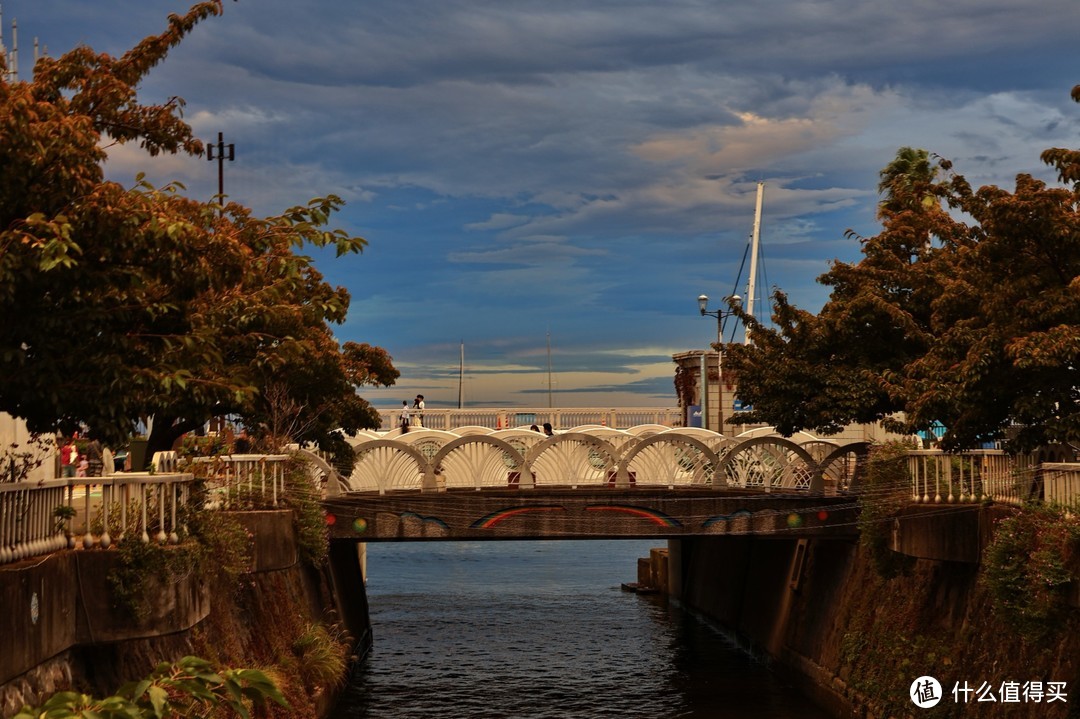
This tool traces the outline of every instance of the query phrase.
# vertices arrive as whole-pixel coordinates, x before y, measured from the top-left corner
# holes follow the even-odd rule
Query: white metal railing
[[[1043,463],[1040,467],[1044,493],[1046,503],[1080,511],[1080,463]]]
[[[341,492],[444,491],[449,489],[542,488],[685,486],[739,487],[763,491],[825,491],[824,482],[817,481],[823,471],[830,472],[829,492],[848,491],[853,481],[837,482],[838,464],[831,452],[862,452],[864,443],[830,446],[828,465],[822,466],[814,456],[789,439],[777,436],[734,439],[701,428],[672,428],[652,424],[623,429],[599,426],[576,427],[567,432],[558,432],[552,437],[521,427],[493,430],[470,427],[447,431],[424,428],[404,433],[358,436],[351,442],[357,458],[350,476],[342,478]]]
[[[194,473],[177,471],[179,460],[173,451],[154,454],[151,472],[127,472],[98,477],[63,478],[38,482],[0,483],[0,565],[66,548],[107,548],[120,539],[133,535],[143,542],[178,543],[185,532],[186,508],[193,499]],[[205,480],[208,489],[205,507],[228,509],[269,506],[276,507],[285,492],[285,463],[292,455],[232,455],[223,457],[197,458],[194,462],[201,464],[199,481]]]
[[[975,502],[986,500],[1018,505],[1028,501],[1043,499],[1040,485],[1046,468],[1055,465],[1035,464],[1029,455],[1010,456],[1001,450],[975,450],[959,453],[947,453],[940,450],[913,450],[908,452],[908,467],[912,485],[912,501],[930,503]]]
[[[151,540],[151,530],[155,541],[177,543],[182,532],[183,513],[181,508],[188,503],[193,475],[186,473],[161,474],[141,472],[90,478],[72,478],[33,482],[0,484],[0,565],[68,547],[109,547],[112,542],[131,534],[146,542]],[[92,488],[101,487],[100,497],[94,500]],[[92,511],[100,510],[100,526]]]
[[[197,457],[193,462],[211,465],[206,477],[208,493],[207,505],[214,508],[231,509],[242,507],[277,507],[285,492],[285,465],[292,455],[282,454],[234,454],[211,457]]]
[[[427,429],[450,430],[462,427],[475,426],[499,429],[550,423],[556,430],[587,425],[593,425],[624,429],[640,425],[662,425],[670,428],[683,425],[683,410],[677,408],[633,407],[627,408],[474,408],[452,409],[424,409],[422,426]],[[381,430],[386,431],[399,427],[401,407],[394,409],[380,409]],[[417,413],[410,409],[413,427],[417,427]]]

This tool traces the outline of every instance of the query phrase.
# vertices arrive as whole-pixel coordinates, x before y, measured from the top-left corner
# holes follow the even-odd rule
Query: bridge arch
[[[361,442],[353,446],[356,457],[353,470],[346,482],[350,491],[377,491],[381,494],[394,490],[422,489],[429,462],[422,452],[415,447],[397,440],[389,439],[376,439]]]
[[[519,482],[521,469],[525,464],[525,458],[518,448],[506,439],[488,434],[477,433],[457,438],[447,443],[432,457],[430,465],[431,478],[438,488],[473,488],[478,490],[487,487],[506,486],[513,483],[513,473],[518,472]]]
[[[865,440],[838,446],[822,458],[819,462],[819,471],[825,490],[839,493],[857,491],[860,483],[871,443]]]
[[[324,491],[327,496],[337,496],[344,490],[348,490],[347,480],[328,462],[318,454],[308,449],[297,447],[294,451],[305,463],[305,469],[315,485],[325,487]]]
[[[568,485],[575,488],[580,485],[600,485],[614,480],[614,473],[618,471],[620,452],[607,441],[590,434],[575,432],[569,432],[549,437],[530,448],[526,456],[526,466],[530,473],[532,481],[537,485]]]
[[[720,456],[700,439],[687,434],[667,431],[654,434],[641,439],[630,447],[620,464],[620,471],[625,473],[632,483],[646,483],[672,487],[679,485],[715,485],[716,468],[720,465]]]
[[[727,485],[743,488],[756,488],[768,491],[783,489],[794,490],[806,490],[817,489],[815,480],[819,477],[817,464],[809,452],[791,440],[774,436],[763,436],[742,440],[724,456],[717,473]]]

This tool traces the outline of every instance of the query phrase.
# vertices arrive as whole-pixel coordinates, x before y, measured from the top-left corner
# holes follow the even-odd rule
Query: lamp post
[[[718,383],[718,431],[723,435],[723,378],[722,374],[723,352],[723,338],[724,320],[737,314],[741,306],[742,298],[738,295],[732,295],[724,298],[724,303],[728,305],[727,309],[708,310],[708,296],[703,294],[698,297],[698,305],[701,316],[713,316],[717,318]],[[707,408],[708,383],[707,374],[707,353],[703,356],[702,369],[702,384],[703,388],[702,408],[703,426],[708,429]]]

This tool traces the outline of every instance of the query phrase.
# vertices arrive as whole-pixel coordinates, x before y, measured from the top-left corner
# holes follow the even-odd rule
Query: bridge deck
[[[823,536],[846,537],[856,535],[854,497],[752,492],[706,488],[651,489],[595,489],[546,488],[539,490],[448,491],[443,493],[405,492],[382,494],[371,492],[350,492],[324,501],[333,540],[367,541],[571,539],[596,538],[667,538],[716,535]]]

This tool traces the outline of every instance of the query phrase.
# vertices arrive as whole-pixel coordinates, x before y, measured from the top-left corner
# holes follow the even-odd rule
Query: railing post
[[[102,534],[99,538],[99,546],[104,549],[108,549],[111,544],[111,538],[109,532],[109,506],[113,492],[114,486],[111,484],[107,486],[102,476],[102,502],[103,530]]]
[[[90,518],[90,485],[84,483],[85,515],[84,519],[85,523],[85,533],[83,539],[83,549],[90,549],[93,545],[93,538],[91,533]]]
[[[140,537],[142,544],[148,544],[150,540],[148,529],[147,506],[147,486],[145,482],[140,482],[138,486],[139,488],[139,499],[141,507],[141,526],[142,532]]]
[[[179,536],[176,530],[177,522],[177,506],[178,490],[175,482],[170,481],[168,486],[171,499],[171,512],[170,533],[168,539],[169,543],[174,544],[179,544]]]

